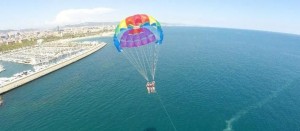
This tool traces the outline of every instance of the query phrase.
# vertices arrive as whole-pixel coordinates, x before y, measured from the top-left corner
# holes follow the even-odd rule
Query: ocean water
[[[88,57],[55,72],[29,83],[17,89],[3,95],[4,105],[0,107],[0,131],[23,130],[90,130],[113,131],[170,131],[174,130],[183,131],[218,131],[227,130],[248,131],[261,130],[265,131],[300,130],[300,36],[294,35],[258,31],[192,27],[164,27],[165,40],[161,47],[156,76],[156,86],[157,94],[147,94],[145,87],[146,82],[142,77],[125,58],[122,54],[118,53],[112,43],[112,37],[87,39],[103,41],[109,43],[106,47]],[[19,70],[32,67],[24,67],[19,65],[13,68]],[[176,128],[172,126],[171,120]],[[164,111],[164,106],[168,114]]]

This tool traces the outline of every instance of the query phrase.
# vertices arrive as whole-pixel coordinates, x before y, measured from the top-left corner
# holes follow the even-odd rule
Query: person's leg
[[[150,93],[150,88],[148,87],[147,86],[148,94]]]

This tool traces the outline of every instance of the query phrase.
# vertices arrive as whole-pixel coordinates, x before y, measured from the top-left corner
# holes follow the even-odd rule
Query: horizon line
[[[300,36],[300,33],[296,33],[280,31],[269,30],[261,29],[246,28],[232,27],[216,26],[200,25],[192,24],[178,23],[160,22],[163,25],[169,27],[167,26],[180,27],[194,27],[211,28],[218,28],[227,29],[244,30],[253,31],[266,32],[273,33],[286,34]],[[42,27],[31,27],[25,28],[27,27],[20,29],[11,28],[5,29],[0,29],[0,33],[7,31],[7,32],[12,31],[32,30],[43,30],[47,29],[56,28],[57,26],[61,27],[70,26],[77,26],[75,25],[82,26],[90,26],[88,25],[81,25],[79,24],[94,23],[119,23],[118,21],[114,21],[110,22],[108,21],[106,22],[85,22],[73,24],[58,25],[54,26]]]

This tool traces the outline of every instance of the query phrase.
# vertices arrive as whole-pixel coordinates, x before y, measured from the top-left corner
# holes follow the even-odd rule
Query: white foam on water
[[[233,123],[237,121],[242,117],[247,114],[250,110],[253,110],[261,107],[270,101],[274,98],[276,98],[281,92],[285,90],[291,85],[293,81],[291,81],[281,88],[275,91],[270,95],[264,99],[253,105],[249,106],[246,108],[242,110],[241,110],[234,115],[228,120],[224,121],[226,122],[226,128],[222,131],[233,131]]]

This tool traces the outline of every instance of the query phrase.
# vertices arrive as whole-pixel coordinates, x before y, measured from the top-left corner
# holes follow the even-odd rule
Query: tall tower
[[[63,33],[59,26],[57,26],[57,31],[61,38],[62,36],[63,38]]]

